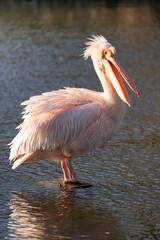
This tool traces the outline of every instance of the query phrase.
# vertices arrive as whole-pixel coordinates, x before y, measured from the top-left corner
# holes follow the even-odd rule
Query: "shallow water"
[[[159,68],[160,6],[158,1],[141,1],[139,4],[135,1],[128,4],[127,1],[68,1],[10,1],[0,1],[0,95],[1,101],[0,112],[1,116],[0,121],[0,180],[1,184],[0,199],[0,239],[7,239],[156,239],[160,239],[160,192],[159,139],[158,121],[159,117],[158,106]],[[84,87],[101,91],[101,87],[90,60],[86,62],[80,56],[83,51],[85,39],[93,34],[103,34],[117,49],[117,58],[135,82],[141,93],[140,99],[130,92],[133,107],[129,109],[120,129],[114,138],[105,146],[74,161],[74,167],[80,179],[93,183],[94,187],[87,189],[80,189],[63,191],[57,187],[58,182],[62,182],[62,172],[59,164],[47,161],[23,165],[13,172],[8,163],[9,150],[7,145],[16,134],[15,128],[21,121],[21,102],[34,95],[68,86],[75,87]]]

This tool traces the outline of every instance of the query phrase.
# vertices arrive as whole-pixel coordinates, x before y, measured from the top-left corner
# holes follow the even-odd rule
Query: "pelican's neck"
[[[125,113],[126,109],[126,104],[124,102],[119,96],[116,91],[111,82],[104,73],[105,72],[101,71],[97,64],[96,65],[94,61],[93,60],[94,67],[97,74],[100,80],[104,91],[105,97],[108,103],[110,103],[113,107],[114,105],[116,109]]]

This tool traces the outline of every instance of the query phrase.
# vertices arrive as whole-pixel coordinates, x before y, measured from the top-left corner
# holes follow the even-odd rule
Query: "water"
[[[128,1],[92,1],[10,1],[0,1],[0,97],[1,101],[0,110],[0,144],[1,148],[0,157],[0,180],[1,184],[0,199],[0,239],[7,239],[145,239],[160,239],[160,173],[158,152],[159,142],[158,122],[159,118],[158,105],[160,30],[160,14],[158,1]],[[89,189],[80,189],[63,191],[56,186],[62,179],[62,171],[59,164],[47,161],[23,165],[13,172],[8,163],[9,150],[7,145],[16,134],[15,128],[21,121],[21,102],[34,95],[68,86],[73,87],[84,87],[101,91],[101,86],[97,79],[90,60],[86,62],[80,57],[83,51],[85,38],[93,34],[103,34],[117,49],[117,57],[122,65],[133,79],[142,94],[140,99],[130,92],[133,107],[129,109],[122,125],[116,136],[105,146],[74,161],[74,167],[80,179],[93,183],[93,187]]]

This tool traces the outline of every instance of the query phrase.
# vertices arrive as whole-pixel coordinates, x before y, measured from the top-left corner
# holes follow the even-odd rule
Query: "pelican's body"
[[[102,84],[104,92],[102,93],[80,88],[68,88],[56,91],[49,92],[38,96],[33,97],[29,100],[23,103],[23,105],[27,105],[24,113],[24,122],[19,126],[20,130],[11,143],[10,161],[14,163],[12,168],[14,169],[24,162],[30,162],[42,160],[60,161],[62,166],[65,182],[77,181],[73,168],[71,164],[71,159],[78,157],[87,152],[92,151],[96,148],[105,144],[107,140],[111,138],[117,131],[125,114],[126,108],[126,103],[130,104],[129,97],[124,86],[121,78],[118,72],[123,76],[131,88],[138,94],[139,94],[136,88],[131,80],[118,63],[117,64],[112,56],[116,53],[114,47],[108,43],[106,39],[101,36],[96,36],[87,43],[87,47],[84,53],[84,57],[87,58],[91,56],[97,74]]]

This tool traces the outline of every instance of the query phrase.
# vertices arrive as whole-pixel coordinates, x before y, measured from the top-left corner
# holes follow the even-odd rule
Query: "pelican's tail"
[[[12,163],[14,161],[12,168],[13,169],[15,169],[19,166],[24,162],[28,160],[29,161],[33,154],[33,152],[29,153],[23,155],[20,155],[16,160],[12,159],[10,162]]]

